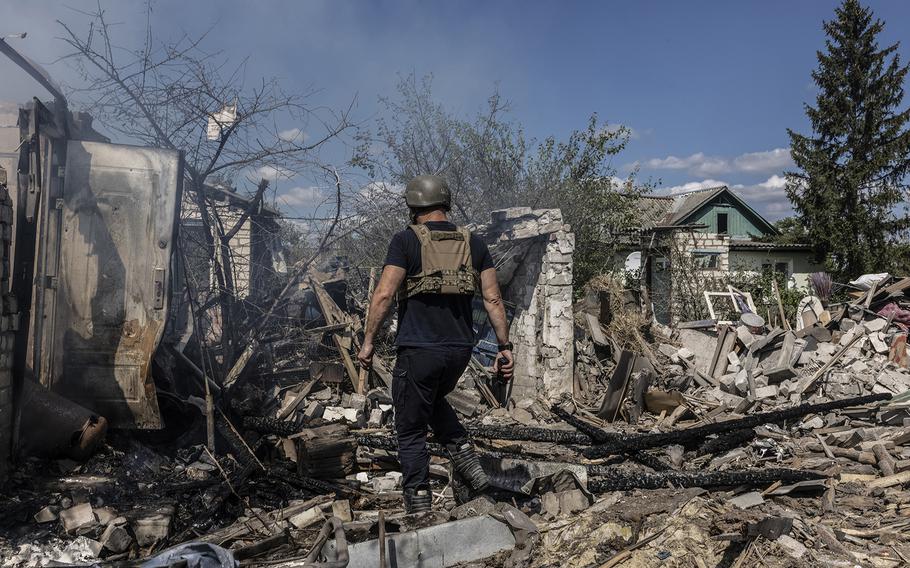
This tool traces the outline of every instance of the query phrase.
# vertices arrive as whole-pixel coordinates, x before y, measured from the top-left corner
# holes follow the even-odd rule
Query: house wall
[[[716,200],[701,207],[690,217],[686,221],[686,223],[707,225],[701,232],[715,235],[718,231],[718,223],[717,219],[718,213],[726,213],[728,217],[728,229],[726,234],[736,239],[749,239],[764,235],[767,231],[761,228],[763,224],[752,213],[737,206],[725,195],[721,195]]]
[[[511,208],[493,212],[492,223],[479,231],[488,243],[497,266],[497,275],[506,301],[515,306],[515,314],[510,326],[510,337],[515,346],[515,376],[512,395],[516,399],[541,397],[551,399],[573,392],[574,340],[573,298],[572,293],[574,238],[558,209],[532,210],[528,208]]]
[[[791,276],[789,286],[801,289],[808,289],[808,280],[809,274],[824,270],[824,265],[814,262],[812,253],[807,251],[747,251],[735,250],[729,252],[731,270],[740,271],[760,272],[763,264],[769,263],[788,262]]]
[[[233,254],[232,258],[234,283],[239,298],[245,298],[249,296],[254,288],[251,285],[253,250],[252,241],[252,220],[248,217],[239,230],[230,240],[230,247]],[[181,216],[181,224],[196,225],[201,224],[201,216],[195,201],[189,196],[188,192],[184,192],[183,212]],[[227,232],[240,219],[242,211],[234,207],[220,204],[215,206]],[[191,242],[188,246],[194,245],[198,247],[199,243]]]
[[[5,103],[0,103],[0,166],[5,170],[7,178],[7,187],[0,190],[0,259],[4,276],[0,280],[0,302],[2,306],[0,313],[4,332],[0,334],[0,480],[6,479],[11,461],[14,408],[13,401],[13,375],[12,371],[15,335],[12,330],[18,329],[18,313],[13,298],[9,295],[11,247],[11,241],[14,234],[14,211],[12,197],[16,194],[17,182],[18,148],[20,133],[17,125],[18,115],[18,105]],[[0,189],[5,187],[0,183]]]

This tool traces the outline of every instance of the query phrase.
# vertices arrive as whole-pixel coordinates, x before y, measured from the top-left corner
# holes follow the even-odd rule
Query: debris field
[[[770,328],[746,314],[734,322],[689,322],[670,328],[624,316],[615,288],[595,290],[574,303],[560,267],[571,259],[571,235],[553,210],[514,209],[499,213],[483,232],[496,256],[509,250],[514,266],[503,278],[506,300],[535,296],[541,315],[531,322],[515,317],[517,376],[511,387],[490,374],[482,324],[474,360],[450,400],[469,428],[493,488],[475,496],[455,474],[442,447],[429,437],[434,502],[431,514],[404,515],[389,387],[394,356],[391,327],[373,373],[366,375],[353,365],[374,274],[348,267],[310,270],[295,298],[298,320],[284,320],[259,345],[247,368],[231,385],[217,384],[221,404],[212,410],[201,394],[211,380],[187,354],[167,347],[156,356],[156,365],[196,387],[185,397],[159,397],[169,425],[162,431],[110,431],[95,452],[80,462],[69,457],[30,458],[20,463],[3,489],[0,564],[17,567],[76,565],[164,566],[178,564],[143,564],[181,545],[204,566],[506,566],[869,566],[894,567],[910,564],[910,357],[906,346],[910,309],[910,279],[888,277],[848,301],[823,307],[809,303],[794,325]],[[521,364],[523,347],[535,344],[534,371]],[[552,310],[568,292],[568,310]]]

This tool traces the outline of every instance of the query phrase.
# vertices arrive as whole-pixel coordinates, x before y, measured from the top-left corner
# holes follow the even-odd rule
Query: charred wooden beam
[[[791,483],[825,478],[822,474],[811,471],[777,468],[750,469],[718,472],[693,472],[671,471],[648,473],[615,467],[613,468],[598,468],[599,477],[588,480],[588,489],[595,493],[611,491],[637,489],[658,489],[671,485],[675,487],[704,487],[754,485],[762,485],[776,482]]]
[[[559,418],[581,431],[587,437],[594,440],[598,443],[605,443],[615,438],[619,434],[604,431],[589,424],[569,413],[560,407],[554,406],[552,410]],[[674,469],[671,465],[655,456],[639,451],[631,451],[625,453],[629,458],[656,471],[665,471]]]
[[[619,435],[614,433],[610,433],[589,424],[578,418],[557,405],[553,405],[550,411],[568,424],[576,428],[587,437],[597,443],[604,443],[614,439]]]
[[[245,429],[252,430],[261,434],[272,434],[284,437],[288,437],[299,432],[302,429],[292,422],[269,417],[257,416],[244,416],[242,424]]]
[[[398,452],[398,447],[397,439],[391,436],[375,435],[361,435],[355,437],[357,444],[361,446],[393,452]],[[430,454],[436,456],[449,457],[443,446],[432,442],[428,442],[427,447]]]
[[[469,427],[470,432],[473,437],[514,441],[526,441],[578,445],[592,445],[592,439],[587,433],[543,428],[489,425]]]
[[[755,438],[756,434],[753,429],[748,428],[734,431],[728,434],[723,434],[715,438],[707,440],[696,449],[696,456],[708,455],[718,453],[742,446]]]
[[[787,409],[756,414],[739,419],[720,422],[687,429],[663,433],[631,434],[610,434],[611,438],[598,445],[584,450],[583,455],[592,459],[605,457],[611,455],[675,444],[690,445],[711,435],[750,428],[769,423],[777,423],[814,413],[823,414],[830,411],[854,406],[858,406],[891,399],[891,394],[881,393],[816,404],[804,404]],[[558,413],[554,406],[554,413]]]
[[[276,478],[292,486],[319,494],[333,493],[342,498],[352,497],[360,493],[352,488],[337,484],[294,474],[277,467],[272,467],[265,475]]]

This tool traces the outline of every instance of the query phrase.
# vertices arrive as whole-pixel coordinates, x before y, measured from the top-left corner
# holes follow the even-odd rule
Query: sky
[[[246,81],[277,77],[289,91],[313,91],[313,103],[339,109],[355,101],[354,118],[367,126],[380,115],[379,97],[393,95],[400,76],[434,74],[434,93],[453,111],[469,117],[481,109],[495,88],[510,102],[513,117],[531,137],[564,136],[585,126],[590,114],[632,128],[632,140],[613,163],[621,176],[638,166],[639,178],[658,182],[658,194],[728,184],[772,221],[792,213],[783,190],[783,172],[791,167],[786,128],[809,132],[803,104],[813,103],[816,91],[809,74],[816,65],[816,51],[824,46],[823,20],[832,18],[837,1],[709,1],[567,2],[511,1],[488,2],[372,1],[189,1],[155,0],[151,17],[156,34],[198,34],[211,29],[204,46],[233,60],[248,58]],[[66,84],[78,86],[80,78],[66,61],[57,61],[66,51],[57,19],[79,26],[85,20],[77,11],[94,9],[96,1],[3,0],[0,4],[0,36],[26,31],[27,38],[8,40]],[[905,40],[898,51],[905,62],[910,55],[910,1],[865,1],[886,24],[880,45]],[[142,38],[146,15],[144,1],[101,2],[125,43]],[[37,86],[5,61],[0,62],[0,100],[24,101],[36,93]],[[279,180],[280,200],[291,213],[307,208],[320,192],[301,179]]]

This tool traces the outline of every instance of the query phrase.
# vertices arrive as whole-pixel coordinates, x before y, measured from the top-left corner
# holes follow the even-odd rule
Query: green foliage
[[[774,296],[772,282],[776,280],[781,300],[787,320],[792,322],[800,300],[808,294],[806,290],[788,287],[786,274],[766,269],[759,273],[738,271],[731,274],[730,281],[733,286],[741,291],[750,293],[756,306],[764,318],[769,310],[775,317],[778,312],[776,300]]]
[[[780,219],[773,224],[780,234],[763,236],[757,240],[761,242],[769,242],[779,244],[807,244],[809,241],[809,237],[803,224],[796,216],[791,216]]]
[[[575,283],[576,290],[593,277],[612,269],[613,240],[605,236],[607,227],[626,226],[634,214],[634,201],[621,197],[622,193],[642,194],[652,188],[634,184],[634,174],[621,181],[610,161],[624,149],[629,137],[629,129],[606,124],[593,114],[584,129],[573,131],[564,141],[551,136],[539,142],[526,139],[521,125],[510,118],[508,105],[497,91],[491,95],[482,111],[469,118],[460,117],[448,109],[433,96],[431,76],[419,81],[412,75],[401,79],[396,97],[382,100],[386,108],[385,118],[379,120],[376,137],[364,137],[353,163],[366,171],[374,181],[385,180],[392,193],[418,174],[437,173],[447,179],[453,194],[452,219],[458,223],[487,223],[493,210],[506,207],[559,208],[576,236]],[[361,235],[358,241],[365,247],[364,258],[377,258],[380,253],[366,251],[385,246],[391,233],[403,227],[406,211],[400,197],[387,193],[362,200],[357,213],[364,217],[382,216],[387,223],[372,223],[371,233]]]
[[[906,248],[895,248],[896,244],[906,240],[910,219],[901,204],[907,195],[910,170],[910,131],[906,127],[910,109],[901,110],[904,83],[909,67],[901,64],[896,44],[880,49],[876,40],[884,25],[856,0],[844,0],[832,21],[825,22],[826,50],[817,54],[818,67],[811,75],[819,89],[815,106],[805,106],[812,126],[812,135],[801,135],[789,129],[792,156],[799,170],[787,173],[787,192],[806,231],[808,242],[814,244],[818,258],[829,258],[838,279],[889,269],[907,263]]]

